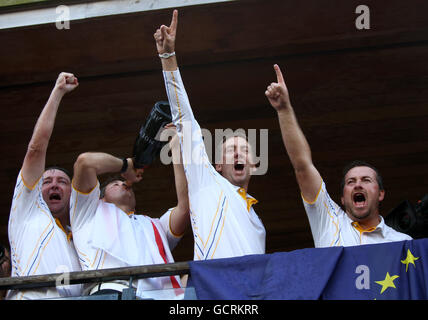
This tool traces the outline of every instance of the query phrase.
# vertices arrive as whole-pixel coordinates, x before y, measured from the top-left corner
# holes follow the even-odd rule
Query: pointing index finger
[[[276,64],[275,63],[274,68],[277,78],[277,82],[281,84],[285,84],[285,83],[280,67]]]
[[[172,20],[171,21],[170,27],[174,32],[177,28],[178,20],[178,11],[176,8],[173,12]]]

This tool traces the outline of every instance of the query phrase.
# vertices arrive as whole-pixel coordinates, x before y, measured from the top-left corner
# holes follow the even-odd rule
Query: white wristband
[[[175,55],[175,52],[171,52],[173,53],[165,53],[159,54],[159,57],[165,59],[171,58],[170,57]]]

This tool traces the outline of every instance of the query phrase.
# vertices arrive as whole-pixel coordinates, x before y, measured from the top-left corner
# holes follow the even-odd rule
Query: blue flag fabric
[[[349,247],[315,248],[261,255],[254,255],[232,258],[190,262],[190,276],[188,286],[194,286],[198,299],[209,300],[224,300],[279,299],[283,300],[320,299],[338,299],[342,300],[355,299],[428,299],[428,239]]]
[[[345,248],[340,260],[332,275],[330,280],[322,295],[322,299],[353,299],[386,300],[428,299],[428,239],[396,242],[372,245],[365,245]]]
[[[195,287],[195,291],[198,299],[207,300],[225,300],[229,299],[250,300],[254,299],[258,300],[263,299],[260,285],[263,281],[265,274],[265,270],[269,260],[269,255],[249,255],[237,258],[218,259],[199,261],[193,261],[189,262],[191,271],[189,279],[188,286]]]

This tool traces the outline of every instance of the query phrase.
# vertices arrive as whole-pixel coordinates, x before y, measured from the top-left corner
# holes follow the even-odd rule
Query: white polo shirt
[[[43,178],[39,179],[33,187],[27,186],[24,182],[21,171],[18,176],[14,192],[10,214],[8,232],[11,249],[12,277],[39,275],[77,271],[81,271],[80,266],[73,242],[65,233],[59,221],[53,217],[46,203],[43,199],[41,190]],[[40,299],[77,296],[81,295],[82,285],[70,285],[72,286],[55,287],[31,290],[13,290],[8,293],[7,299]]]
[[[385,224],[383,217],[380,216],[381,221],[377,226],[364,231],[359,224],[355,222],[332,200],[327,192],[324,181],[323,181],[317,196],[313,202],[308,202],[302,197],[304,205],[309,221],[314,241],[316,247],[347,246],[352,246],[366,244],[372,244],[389,242],[407,240],[413,240],[409,235],[398,232]]]
[[[169,209],[160,219],[151,218],[144,215],[127,214],[113,204],[105,202],[99,199],[100,193],[99,182],[96,187],[89,193],[82,193],[72,188],[70,218],[74,241],[79,258],[82,270],[93,270],[157,264],[165,263],[160,253],[154,230],[154,225],[157,229],[163,245],[168,263],[174,262],[171,251],[182,237],[174,235],[170,229],[170,216],[173,209]],[[158,298],[155,291],[152,296],[149,290],[170,289],[172,285],[170,277],[158,277],[147,279],[138,280],[137,296],[144,298]],[[176,276],[176,280],[180,285],[180,278]]]
[[[167,94],[171,108],[173,121],[177,128],[177,133],[179,137],[182,153],[184,170],[187,178],[191,215],[191,222],[194,235],[194,260],[201,260],[232,257],[253,254],[264,254],[266,233],[262,222],[257,215],[252,206],[258,201],[247,194],[245,190],[233,185],[219,174],[210,163],[203,140],[200,127],[194,116],[178,69],[172,72],[163,72]]]

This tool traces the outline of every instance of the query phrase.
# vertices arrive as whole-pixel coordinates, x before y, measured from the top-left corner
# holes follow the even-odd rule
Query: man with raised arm
[[[81,270],[70,232],[69,212],[70,208],[71,178],[63,168],[53,167],[45,169],[46,153],[53,129],[58,108],[63,96],[78,86],[77,78],[72,74],[63,72],[59,76],[47,102],[40,115],[35,126],[15,187],[10,214],[8,230],[11,251],[12,271],[12,277],[68,272]],[[7,299],[38,299],[81,295],[81,285],[73,285],[71,286],[53,287],[41,289],[19,290],[13,290],[8,293]]]
[[[382,179],[377,169],[368,163],[361,161],[355,161],[346,166],[343,173],[341,203],[345,210],[341,209],[330,197],[320,174],[312,162],[311,151],[307,141],[298,123],[289,98],[289,94],[281,71],[278,65],[274,65],[277,81],[267,87],[265,94],[270,103],[277,112],[284,144],[294,169],[306,212],[308,216],[314,241],[316,247],[339,246],[348,246],[406,240],[411,240],[410,236],[398,232],[387,226],[379,212],[379,204],[384,199],[385,191],[383,187]]]
[[[240,136],[230,136],[223,143],[221,161],[213,167],[207,155],[199,124],[194,117],[179,71],[175,53],[175,43],[178,20],[178,11],[174,10],[171,23],[169,27],[162,25],[154,34],[157,50],[162,63],[164,80],[174,122],[176,126],[182,149],[183,162],[188,185],[189,199],[191,206],[191,220],[194,236],[194,260],[200,260],[230,257],[265,253],[265,228],[254,210],[253,205],[258,201],[247,193],[252,172],[255,168],[251,152],[251,148],[246,139]]]
[[[159,219],[135,213],[136,201],[131,185],[141,180],[143,169],[134,169],[132,157],[121,159],[106,153],[82,153],[75,162],[70,217],[75,244],[83,270],[92,270],[169,263],[174,262],[171,252],[181,238],[189,222],[189,210],[186,181],[181,163],[179,159],[180,153],[175,151],[179,145],[175,138],[171,140],[177,198],[177,206],[169,210]],[[137,297],[155,299],[159,298],[172,299],[185,292],[181,289],[180,279],[178,276],[144,279],[132,284],[137,287]],[[89,295],[109,293],[117,293],[121,295],[122,291],[131,285],[126,281],[116,280],[92,285],[88,290]],[[110,180],[101,191],[98,176],[107,173],[120,173],[124,179],[120,177]],[[159,290],[173,288],[178,289],[165,292]]]

